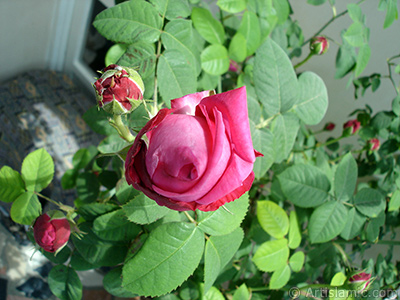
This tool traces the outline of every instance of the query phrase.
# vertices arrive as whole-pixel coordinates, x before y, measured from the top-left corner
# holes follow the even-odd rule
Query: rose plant
[[[106,61],[111,63],[94,83],[97,104],[83,116],[88,126],[105,137],[99,145],[81,149],[72,158],[72,168],[63,175],[61,183],[65,189],[75,189],[77,197],[72,207],[65,205],[62,200],[44,196],[42,190],[48,187],[54,176],[54,161],[45,149],[37,149],[24,159],[20,172],[3,165],[0,171],[0,200],[12,203],[10,215],[16,223],[32,226],[31,239],[55,265],[49,275],[48,282],[53,293],[60,299],[81,299],[83,289],[77,272],[92,269],[106,270],[103,282],[105,290],[117,297],[184,300],[191,299],[394,299],[400,280],[397,254],[400,202],[400,165],[398,155],[400,140],[399,54],[387,59],[388,74],[362,75],[371,57],[368,29],[361,1],[349,4],[338,14],[335,1],[307,1],[309,5],[326,5],[332,9],[333,17],[306,40],[287,0],[218,1],[215,6],[204,1],[122,1],[98,14],[93,24],[104,37],[115,43],[106,55]],[[309,60],[330,51],[337,51],[335,78],[349,77],[355,89],[355,97],[370,89],[372,93],[379,89],[381,81],[388,80],[394,86],[392,110],[373,112],[369,106],[348,113],[349,121],[340,126],[337,121],[321,124],[328,107],[328,91],[321,77],[310,71],[299,72],[299,66],[306,68]],[[386,12],[384,27],[389,27],[397,17],[397,0],[381,0],[377,8]],[[352,24],[341,33],[341,40],[334,41],[325,30],[339,18],[347,18]],[[366,251],[378,244],[386,245],[388,252],[371,256]],[[52,203],[52,211],[42,207],[38,197]],[[335,124],[343,129],[339,136],[323,137],[335,133]]]

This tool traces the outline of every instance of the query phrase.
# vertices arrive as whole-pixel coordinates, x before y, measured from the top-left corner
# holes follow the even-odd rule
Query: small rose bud
[[[344,133],[346,135],[352,135],[354,134],[360,129],[361,125],[359,121],[355,119],[354,120],[350,120],[343,125]]]
[[[233,60],[230,60],[229,71],[231,71],[237,73],[239,69],[239,66],[237,62]]]
[[[360,293],[368,290],[371,284],[375,278],[371,278],[371,275],[361,271],[350,276],[347,282],[348,287],[350,290],[354,290],[360,292]]]
[[[324,131],[333,131],[336,125],[332,122],[328,122],[330,123],[326,123],[324,127]]]
[[[33,227],[34,238],[37,244],[41,247],[48,252],[54,252],[58,253],[68,242],[71,232],[70,225],[64,214],[61,212],[56,210],[52,210],[42,215],[37,218]]]
[[[119,115],[131,112],[140,105],[143,98],[144,88],[143,82],[139,74],[133,69],[113,64],[104,69],[104,72],[100,78],[93,84],[96,91],[96,96],[99,107],[102,107],[106,111],[110,113]]]
[[[322,36],[318,36],[311,39],[310,44],[310,52],[316,55],[321,55],[325,53],[328,50],[329,46],[328,40],[324,37]]]
[[[370,151],[374,151],[379,149],[380,147],[380,143],[379,139],[375,138],[368,140],[368,147]]]

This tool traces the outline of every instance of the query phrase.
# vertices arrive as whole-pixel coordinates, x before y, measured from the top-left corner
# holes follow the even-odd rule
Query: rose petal
[[[204,91],[196,93],[187,95],[177,99],[171,100],[171,108],[174,109],[174,114],[182,114],[195,115],[195,111],[196,107],[200,102],[203,98],[209,96],[210,92],[211,91]]]

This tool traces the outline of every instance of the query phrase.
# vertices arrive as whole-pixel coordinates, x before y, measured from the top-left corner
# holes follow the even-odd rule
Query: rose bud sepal
[[[346,282],[346,286],[348,290],[352,290],[360,293],[364,292],[368,290],[375,279],[375,277],[371,277],[371,274],[365,273],[364,269],[361,271],[355,271],[350,273]]]
[[[314,55],[321,55],[327,52],[327,51],[329,47],[329,43],[326,37],[322,36],[316,36],[318,37],[314,37],[310,42],[310,52]]]

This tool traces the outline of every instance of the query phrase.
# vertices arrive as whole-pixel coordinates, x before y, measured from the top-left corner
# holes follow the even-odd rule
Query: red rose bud
[[[373,151],[378,150],[380,146],[380,142],[379,139],[375,138],[368,140],[368,142],[369,150]]]
[[[353,274],[355,275],[350,275],[350,276],[347,283],[349,289],[357,291],[361,293],[362,292],[367,291],[371,284],[375,278],[371,278],[371,274],[368,274],[364,272],[360,272],[358,273]]]
[[[236,72],[234,73],[238,72],[239,68],[239,67],[238,63],[232,60],[230,60],[229,71]]]
[[[310,52],[316,55],[321,55],[325,53],[328,50],[329,46],[328,40],[325,37],[321,36],[316,36],[318,37],[314,37],[310,42]]]
[[[144,88],[143,82],[139,74],[133,69],[113,64],[104,69],[104,72],[100,78],[93,84],[96,91],[96,96],[99,107],[102,107],[106,111],[110,113],[119,115],[131,112],[140,105],[143,98]]]
[[[355,119],[354,120],[350,120],[343,125],[343,128],[347,134],[352,135],[356,133],[359,130],[361,126],[360,122]]]
[[[329,122],[328,124],[327,122],[324,128],[325,131],[333,131],[336,125],[332,122]]]
[[[54,252],[58,253],[68,242],[71,232],[70,225],[63,213],[59,211],[54,210],[46,213],[42,215],[37,218],[33,227],[34,237],[36,243],[46,251],[49,252]]]

